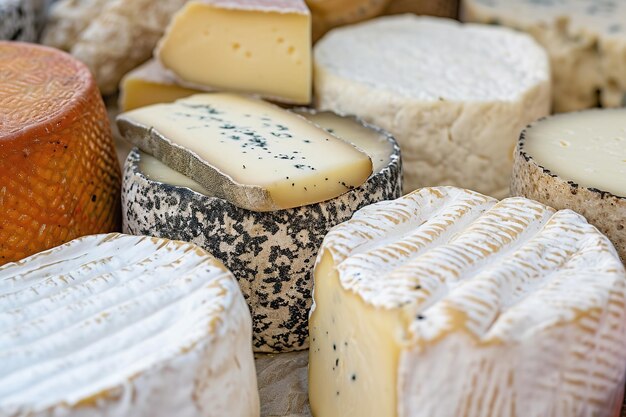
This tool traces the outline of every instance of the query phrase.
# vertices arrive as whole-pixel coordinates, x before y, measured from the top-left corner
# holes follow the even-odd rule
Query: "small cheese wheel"
[[[0,150],[0,260],[0,264],[19,259],[66,242],[80,236],[116,230],[119,224],[119,199],[121,176],[105,107],[89,70],[70,56],[54,49],[23,43],[0,42]]]

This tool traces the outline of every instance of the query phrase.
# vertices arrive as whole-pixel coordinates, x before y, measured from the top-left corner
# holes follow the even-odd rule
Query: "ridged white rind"
[[[470,191],[449,187],[422,189],[392,202],[376,203],[357,212],[352,219],[334,228],[325,238],[320,254],[328,252],[332,255],[343,288],[357,295],[367,304],[376,308],[402,311],[407,319],[398,374],[399,417],[445,416],[497,417],[563,417],[612,416],[621,400],[626,364],[626,271],[610,241],[581,216],[569,210],[558,211],[526,198],[511,198],[500,201]]]
[[[195,245],[155,238],[111,234],[85,237],[0,268],[0,416],[136,416],[155,417],[236,416],[247,417],[260,415],[251,343],[251,321],[249,312],[234,277],[219,262]]]

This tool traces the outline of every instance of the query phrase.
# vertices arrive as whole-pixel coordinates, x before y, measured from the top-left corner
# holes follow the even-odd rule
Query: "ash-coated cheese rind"
[[[31,42],[37,41],[44,14],[45,4],[45,0],[3,0],[0,4],[0,40]]]
[[[261,352],[275,352],[305,349],[308,345],[307,316],[311,305],[312,269],[317,252],[325,234],[331,227],[350,218],[357,209],[374,202],[396,198],[401,195],[401,168],[400,151],[394,139],[380,132],[377,137],[388,144],[388,161],[361,186],[329,201],[298,208],[268,212],[255,212],[239,208],[221,199],[205,195],[201,186],[137,150],[131,152],[125,164],[122,197],[124,232],[157,236],[193,242],[208,250],[225,264],[236,276],[252,312],[255,350]],[[153,172],[152,179],[145,172]]]
[[[464,20],[508,26],[531,34],[546,50],[550,58],[553,78],[553,107],[556,112],[564,112],[595,107],[617,107],[626,105],[626,19],[626,2],[619,0],[521,0],[512,2],[508,0],[462,0],[462,16]]]
[[[535,122],[523,131],[515,153],[514,173],[511,185],[511,194],[531,198],[559,209],[568,208],[580,213],[609,237],[618,250],[622,259],[626,262],[626,160],[626,109],[603,109],[559,114]]]
[[[144,151],[153,155],[171,167],[195,180],[214,195],[227,200],[239,207],[254,211],[268,211],[298,207],[332,199],[362,184],[372,174],[372,161],[368,155],[300,116],[263,101],[226,93],[194,95],[171,104],[159,104],[138,109],[118,115],[117,122],[121,135]]]
[[[220,262],[193,244],[140,236],[110,234],[88,236],[0,268],[0,415],[14,417],[87,416],[188,417],[259,417],[259,403],[251,339],[250,315],[236,281]]]
[[[512,151],[522,128],[538,118],[548,114],[550,106],[550,78],[548,61],[544,51],[529,36],[506,29],[474,25],[465,25],[446,19],[402,15],[382,18],[333,30],[317,43],[314,50],[316,106],[320,109],[355,115],[392,133],[403,148],[405,191],[431,185],[456,185],[495,195],[507,194],[512,164]]]
[[[176,78],[180,85],[191,88],[230,91],[260,95],[278,101],[295,104],[309,104],[311,97],[311,16],[303,0],[197,0],[190,2],[173,17],[155,52],[159,60]]]
[[[610,241],[581,216],[569,210],[558,211],[526,198],[511,198],[500,201],[474,192],[451,187],[424,188],[394,201],[377,203],[360,210],[350,220],[330,230],[323,242],[315,268],[314,303],[310,320],[309,396],[314,417],[336,417],[350,415],[381,417],[502,417],[523,416],[614,417],[621,404],[626,371],[626,271]]]

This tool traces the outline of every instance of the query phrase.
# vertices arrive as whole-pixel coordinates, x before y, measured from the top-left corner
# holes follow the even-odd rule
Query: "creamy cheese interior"
[[[608,192],[618,196],[626,196],[626,109],[605,109],[561,114],[539,121],[526,130],[525,152],[538,164],[567,181],[572,181],[582,186]]]
[[[336,136],[352,143],[368,154],[372,160],[374,173],[379,172],[389,164],[393,150],[393,146],[385,136],[360,124],[352,118],[342,117],[330,112],[311,113],[301,110],[300,114],[332,133]],[[214,195],[195,181],[171,168],[152,156],[142,152],[139,167],[140,171],[147,177],[152,180],[176,186],[186,187],[205,195]]]

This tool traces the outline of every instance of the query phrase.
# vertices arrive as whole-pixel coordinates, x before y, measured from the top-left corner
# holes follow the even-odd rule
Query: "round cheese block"
[[[109,234],[84,237],[0,268],[0,322],[3,330],[0,336],[0,416],[43,417],[57,416],[80,417],[115,416],[153,417],[258,417],[260,410],[251,340],[251,317],[234,277],[222,264],[196,245],[154,238]]]
[[[508,417],[616,417],[622,404],[626,374],[626,271],[610,241],[582,216],[570,210],[558,211],[533,200],[517,197],[500,201],[471,191],[450,187],[423,188],[396,200],[377,203],[359,210],[350,220],[333,228],[325,237],[315,266],[314,307],[310,315],[311,343],[309,351],[309,399],[313,416]]]
[[[36,42],[38,38],[40,28],[44,17],[46,0],[2,0],[0,3],[0,40],[20,41],[29,42]]]
[[[512,2],[508,0],[463,0],[462,16],[464,20],[469,21],[503,25],[527,32],[533,36],[546,50],[550,58],[553,78],[553,103],[555,112],[563,112],[600,106],[605,107],[626,106],[626,2],[619,0],[565,0],[553,1],[519,0]]]
[[[105,107],[89,70],[71,56],[57,50],[31,44],[0,42],[0,147],[0,264],[19,259],[84,235],[113,231],[119,226],[119,191],[121,176]]]
[[[464,25],[448,19],[402,15],[381,18],[331,31],[315,47],[315,77],[314,86],[318,108],[358,116],[391,132],[402,146],[405,177],[405,191],[431,185],[457,185],[498,196],[507,194],[512,164],[512,151],[523,126],[550,112],[550,78],[548,61],[544,51],[529,36],[506,29],[474,25]]]
[[[374,202],[396,198],[401,195],[401,164],[399,148],[392,137],[368,125],[362,125],[355,120],[325,113],[319,114],[311,113],[309,117],[319,117],[317,124],[332,130],[338,136],[358,144],[364,150],[371,150],[374,164],[374,173],[364,184],[328,201],[297,208],[266,212],[256,212],[237,207],[225,200],[210,196],[200,185],[170,169],[152,157],[135,150],[131,152],[125,164],[122,196],[123,228],[126,233],[164,237],[193,242],[206,249],[223,262],[236,276],[252,312],[255,350],[259,352],[275,352],[305,349],[308,345],[308,312],[311,305],[312,278],[311,272],[317,251],[326,232],[335,225],[350,218],[357,209]]]
[[[560,114],[537,121],[523,131],[515,155],[514,173],[511,186],[512,194],[532,198],[559,209],[568,208],[579,212],[611,239],[620,253],[622,260],[626,262],[626,109],[603,109]]]

